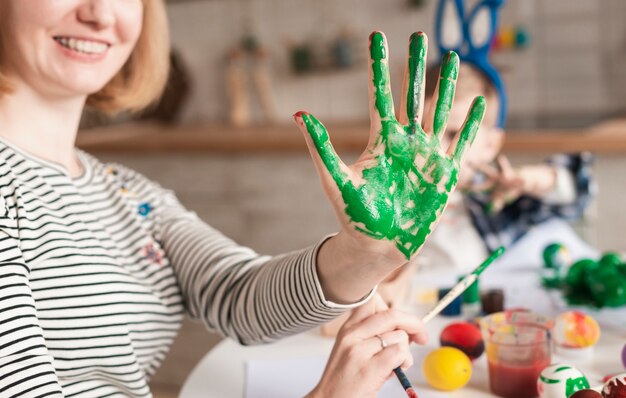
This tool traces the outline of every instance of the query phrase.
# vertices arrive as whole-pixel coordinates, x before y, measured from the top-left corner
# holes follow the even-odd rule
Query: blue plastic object
[[[465,10],[464,0],[439,0],[436,15],[435,33],[441,55],[445,54],[449,51],[454,51],[459,55],[460,59],[473,65],[484,73],[493,83],[497,91],[500,103],[497,126],[504,129],[506,119],[508,102],[504,85],[499,73],[489,62],[488,56],[492,41],[497,32],[498,22],[498,10],[503,4],[505,0],[482,0],[470,10]],[[445,43],[444,28],[454,23],[458,24],[457,28],[460,34],[458,42],[454,43]],[[446,7],[451,7],[456,20],[444,20]],[[480,38],[474,29],[484,29],[487,23],[488,34]]]

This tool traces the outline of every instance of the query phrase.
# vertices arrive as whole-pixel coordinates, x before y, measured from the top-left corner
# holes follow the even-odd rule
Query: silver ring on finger
[[[384,349],[388,347],[388,343],[379,335],[375,335],[375,336],[380,342],[381,348]]]

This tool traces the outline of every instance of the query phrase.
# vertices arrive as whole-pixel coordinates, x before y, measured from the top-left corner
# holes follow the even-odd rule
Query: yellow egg
[[[472,373],[472,368],[470,359],[461,350],[451,347],[442,347],[429,353],[424,360],[423,365],[423,371],[425,379],[430,385],[436,389],[444,391],[452,391],[462,387],[469,381]]]

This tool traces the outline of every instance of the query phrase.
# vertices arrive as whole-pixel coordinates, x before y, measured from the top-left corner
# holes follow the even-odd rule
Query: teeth
[[[106,44],[98,42],[82,40],[72,38],[62,37],[55,37],[55,40],[65,47],[66,47],[75,51],[87,54],[102,54],[110,47]]]

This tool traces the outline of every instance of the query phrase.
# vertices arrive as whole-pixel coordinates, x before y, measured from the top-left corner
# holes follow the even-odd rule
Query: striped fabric
[[[359,303],[349,306],[336,305],[324,299],[315,270],[315,257],[318,246],[276,257],[260,256],[248,248],[239,246],[204,223],[193,213],[184,209],[172,193],[123,166],[103,164],[88,154],[77,151],[85,170],[79,178],[69,177],[62,166],[28,155],[6,143],[0,143],[0,397],[150,397],[148,381],[164,358],[186,312],[212,329],[246,344],[264,343],[301,331],[329,320]]]

